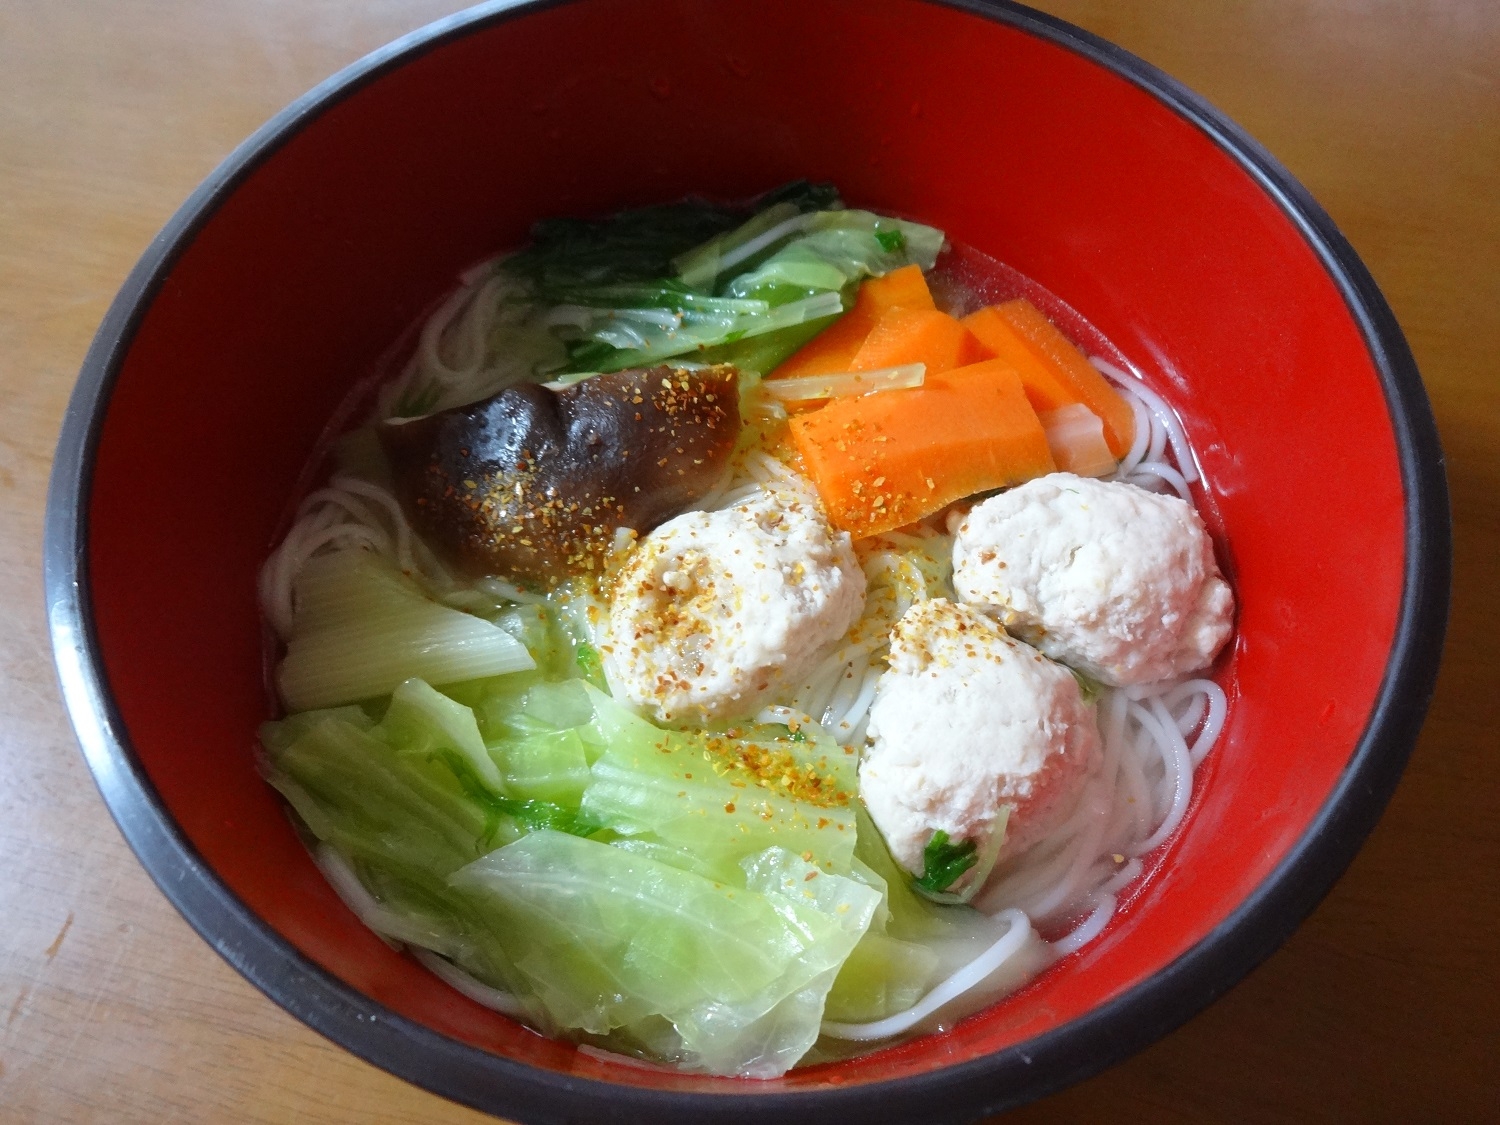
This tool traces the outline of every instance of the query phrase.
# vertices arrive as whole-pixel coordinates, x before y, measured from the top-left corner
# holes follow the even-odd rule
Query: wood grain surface
[[[1049,0],[1039,6],[1122,44],[1196,89],[1253,133],[1313,191],[1376,275],[1408,336],[1430,390],[1447,454],[1456,531],[1455,603],[1445,662],[1429,721],[1396,798],[1347,876],[1282,950],[1205,1013],[1122,1066],[1008,1117],[1023,1122],[1500,1121],[1500,845],[1494,808],[1500,795],[1500,255],[1500,2],[1486,0]],[[177,916],[122,843],[79,755],[55,688],[41,595],[40,549],[47,470],[68,395],[94,329],[131,265],[186,195],[237,143],[285,103],[370,49],[462,6],[449,0],[0,0],[0,712],[0,1122],[460,1122],[487,1120],[369,1067],[297,1023],[238,976]]]

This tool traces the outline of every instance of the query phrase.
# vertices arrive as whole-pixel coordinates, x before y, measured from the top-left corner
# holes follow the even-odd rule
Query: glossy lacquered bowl
[[[244,144],[183,206],[128,279],[89,352],[61,437],[48,514],[47,587],[58,669],[83,749],[113,816],[159,886],[210,944],[275,1001],[348,1049],[439,1094],[526,1121],[900,1121],[969,1119],[1052,1091],[1123,1058],[1200,1010],[1270,952],[1333,884],[1379,815],[1405,763],[1432,688],[1447,610],[1450,536],[1439,446],[1419,376],[1388,306],[1332,222],[1274,159],[1205,103],[1141,61],[1069,26],[1014,5],[893,0],[583,0],[479,7],[379,51],[297,102]],[[1231,700],[1227,729],[1202,771],[1188,819],[1100,937],[1009,999],[939,1034],[759,1083],[621,1066],[540,1036],[460,996],[361,926],[324,881],[255,764],[256,727],[267,715],[255,578],[321,430],[350,387],[466,265],[521,241],[537,217],[594,214],[695,193],[739,199],[796,177],[833,180],[852,203],[920,218],[1012,265],[1079,310],[1181,411],[1240,606],[1233,651],[1215,669]]]

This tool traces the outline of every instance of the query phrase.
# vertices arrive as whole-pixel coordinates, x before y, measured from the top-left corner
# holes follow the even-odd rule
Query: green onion
[[[924,850],[924,873],[914,881],[921,890],[936,893],[945,891],[978,861],[977,847],[972,838],[955,845],[949,842],[949,837],[946,831],[940,829],[935,832]]]

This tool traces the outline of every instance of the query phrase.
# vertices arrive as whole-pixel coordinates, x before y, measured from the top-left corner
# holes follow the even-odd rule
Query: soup
[[[1100,934],[1152,852],[1183,822],[1194,775],[1225,720],[1225,693],[1202,674],[1230,635],[1233,600],[1194,502],[1194,461],[1173,413],[1075,313],[1005,266],[918,223],[844,207],[832,187],[798,182],[740,208],[697,201],[537,226],[531,246],[475,267],[417,331],[399,365],[358,392],[323,485],[305,496],[262,574],[261,597],[275,646],[279,718],[263,728],[266,774],[295,810],[322,869],[352,910],[454,987],[549,1034],[684,1069],[753,1078],[946,1025],[1009,992]]]

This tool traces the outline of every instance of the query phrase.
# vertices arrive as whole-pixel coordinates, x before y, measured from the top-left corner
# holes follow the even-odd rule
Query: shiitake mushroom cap
[[[414,527],[448,564],[465,576],[498,575],[545,589],[568,577],[598,572],[621,527],[644,534],[707,495],[726,470],[739,433],[738,372],[728,364],[694,370],[661,365],[593,376],[559,390],[528,383],[508,387],[487,399],[413,420],[383,422],[377,432],[391,464],[397,495]]]

